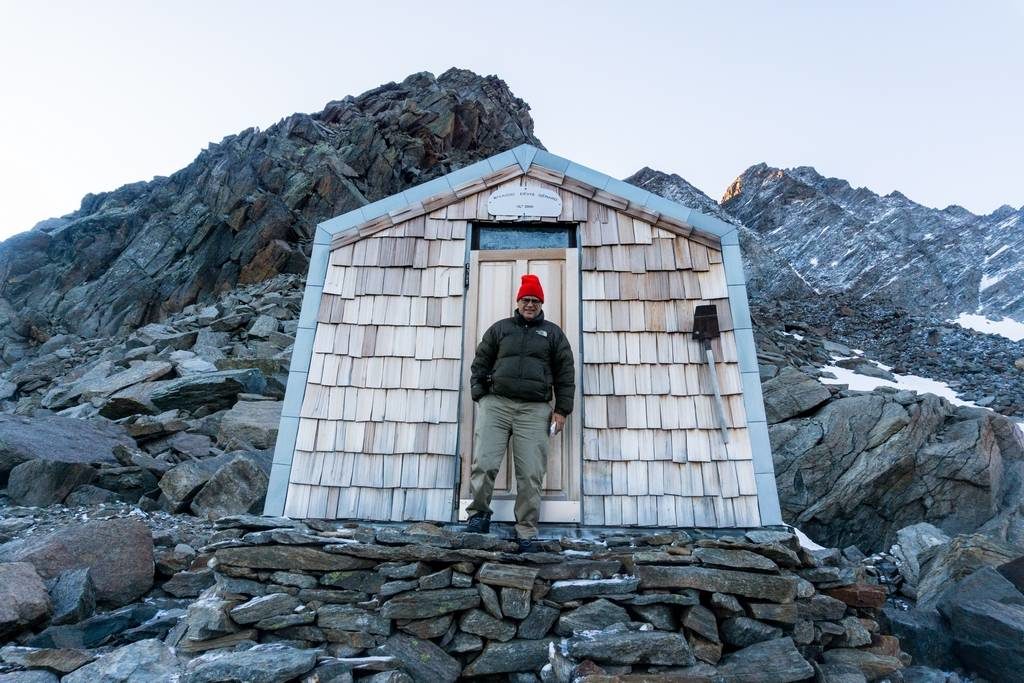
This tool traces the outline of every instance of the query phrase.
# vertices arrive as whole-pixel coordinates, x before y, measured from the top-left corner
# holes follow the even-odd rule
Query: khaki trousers
[[[539,520],[542,484],[545,475],[549,445],[550,405],[544,402],[526,402],[491,394],[481,398],[474,433],[474,445],[470,484],[471,503],[466,510],[471,514],[492,512],[490,506],[496,475],[509,445],[511,445],[517,489],[515,506],[516,532],[519,538],[533,538],[538,534],[537,524]]]

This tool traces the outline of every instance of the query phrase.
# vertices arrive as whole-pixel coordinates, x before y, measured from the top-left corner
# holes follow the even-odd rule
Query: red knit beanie
[[[526,274],[522,276],[522,283],[516,297],[517,301],[527,296],[532,296],[538,298],[543,304],[544,300],[543,290],[537,276],[532,274]]]

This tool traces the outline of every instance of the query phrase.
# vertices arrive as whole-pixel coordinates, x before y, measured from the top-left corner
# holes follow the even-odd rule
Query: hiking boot
[[[489,533],[491,514],[489,513],[476,513],[469,518],[465,528],[465,532],[485,534]]]

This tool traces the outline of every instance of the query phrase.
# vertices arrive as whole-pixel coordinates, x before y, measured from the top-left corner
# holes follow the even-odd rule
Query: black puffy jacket
[[[543,402],[550,401],[554,389],[555,402],[554,411],[568,416],[573,409],[575,387],[573,354],[567,338],[559,326],[544,319],[542,311],[533,321],[526,321],[517,310],[513,316],[494,323],[484,334],[477,348],[471,368],[471,394],[474,402],[491,392],[504,397],[526,401]]]

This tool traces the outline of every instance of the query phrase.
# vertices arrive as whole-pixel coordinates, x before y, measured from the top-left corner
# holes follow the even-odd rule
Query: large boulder
[[[221,418],[218,440],[226,449],[265,449],[275,447],[283,402],[275,401],[239,401]]]
[[[1021,494],[1019,478],[1001,476],[1008,464],[1021,458],[1021,450],[1014,440],[1000,436],[1009,421],[1000,415],[960,411],[935,395],[905,396],[877,391],[833,400],[813,414],[770,426],[776,479],[784,518],[820,542],[833,547],[855,545],[864,550],[881,551],[895,543],[897,530],[922,521],[931,523],[949,535],[974,532],[1014,506],[1012,501]]]
[[[904,611],[895,605],[886,605],[883,609],[886,631],[900,639],[901,649],[911,655],[915,663],[946,670],[956,669],[957,663],[953,650],[953,637],[947,622],[936,609],[911,609]]]
[[[134,385],[158,379],[171,373],[175,367],[170,363],[165,361],[131,361],[128,369],[109,368],[113,374],[106,375],[96,372],[103,364],[98,364],[92,372],[88,373],[69,387],[63,390],[58,386],[56,391],[49,392],[42,402],[44,406],[53,409],[59,409],[98,397],[104,397]]]
[[[1006,681],[1019,680],[1024,667],[1024,604],[1010,604],[990,599],[982,599],[975,601],[959,601],[953,607],[950,620],[955,642],[955,651],[962,662],[971,669],[994,681]]]
[[[132,519],[110,519],[71,524],[45,535],[21,539],[0,545],[0,561],[31,563],[43,579],[51,579],[70,569],[88,567],[95,589],[97,602],[107,605],[125,605],[138,599],[153,586],[154,566],[153,538],[146,524]]]
[[[62,377],[60,381],[53,383],[40,401],[42,406],[49,409],[57,410],[75,405],[81,398],[81,387],[94,382],[101,381],[114,371],[114,363],[109,360],[101,360],[90,365],[80,366]],[[48,380],[63,374],[55,367],[53,371],[40,373]],[[38,367],[39,362],[46,363],[45,359],[49,358],[56,359],[55,355],[39,357],[32,365]],[[19,383],[25,382],[23,378]]]
[[[84,463],[64,462],[45,460],[32,460],[18,465],[11,470],[8,483],[8,495],[15,504],[29,506],[44,506],[62,502],[78,486],[87,484],[95,478],[96,470],[90,465]]]
[[[216,411],[232,407],[237,400],[238,394],[243,393],[261,394],[266,387],[266,381],[262,373],[257,369],[246,369],[222,371],[187,376],[176,380],[172,380],[161,386],[150,395],[151,402],[161,410],[181,409],[191,412],[203,407],[211,411]]]
[[[769,424],[777,423],[809,411],[826,402],[831,398],[831,391],[816,379],[793,368],[784,368],[777,376],[763,383],[762,387],[766,414]]]
[[[21,562],[12,563],[0,563],[0,639],[43,621],[51,614],[52,604],[44,583],[32,564]]]
[[[170,512],[181,512],[187,510],[194,496],[220,468],[232,460],[231,456],[223,455],[199,460],[188,460],[173,467],[161,477],[158,486],[162,492],[161,501],[164,508]]]
[[[971,574],[984,567],[997,567],[1019,556],[1020,552],[1013,547],[979,534],[958,536],[948,543],[931,549],[923,555],[921,563],[921,574],[918,586],[918,607],[924,609],[936,608],[943,604],[955,590],[956,583]]]
[[[70,507],[83,506],[87,507],[96,505],[113,503],[124,500],[121,495],[109,490],[92,485],[87,484],[76,487],[64,500],[64,505]],[[133,500],[138,498],[140,496],[135,496]]]
[[[108,397],[98,411],[101,416],[114,420],[134,415],[154,415],[161,412],[152,402],[152,395],[162,387],[170,384],[173,380],[146,382],[130,386],[119,391]]]
[[[977,602],[988,599],[1004,604],[1014,604],[1024,606],[1024,594],[1020,591],[1004,576],[994,568],[989,565],[981,568],[957,582],[953,589],[944,593],[938,610],[948,617],[957,605],[964,603]]]
[[[239,455],[218,469],[197,494],[191,504],[191,510],[198,516],[213,519],[235,514],[256,513],[262,509],[269,482],[268,474],[255,458],[244,455]]]
[[[94,648],[108,643],[117,638],[128,637],[127,631],[141,626],[148,621],[151,625],[161,610],[153,604],[137,603],[120,608],[96,614],[76,624],[60,625],[52,625],[25,641],[26,645],[39,648]],[[166,610],[176,618],[178,610]],[[147,637],[143,634],[138,639]]]
[[[62,683],[142,683],[146,681],[175,681],[180,671],[177,659],[172,649],[159,640],[150,639],[136,642],[117,649],[78,669],[62,679]]]
[[[134,447],[135,443],[120,426],[105,422],[95,422],[52,415],[48,416],[30,417],[0,414],[0,485],[6,482],[10,471],[20,463],[36,459],[74,463],[116,463],[113,453],[115,446]]]
[[[929,549],[949,542],[950,537],[933,525],[926,522],[922,522],[900,529],[897,533],[897,542],[892,548],[892,553],[901,563],[899,567],[900,573],[909,584],[916,586],[919,580],[920,566],[920,556]]]
[[[96,594],[95,587],[92,581],[89,568],[80,568],[66,571],[59,575],[50,589],[50,594],[53,604],[53,613],[51,624],[56,625],[77,623],[91,616],[95,608],[96,600]]]

